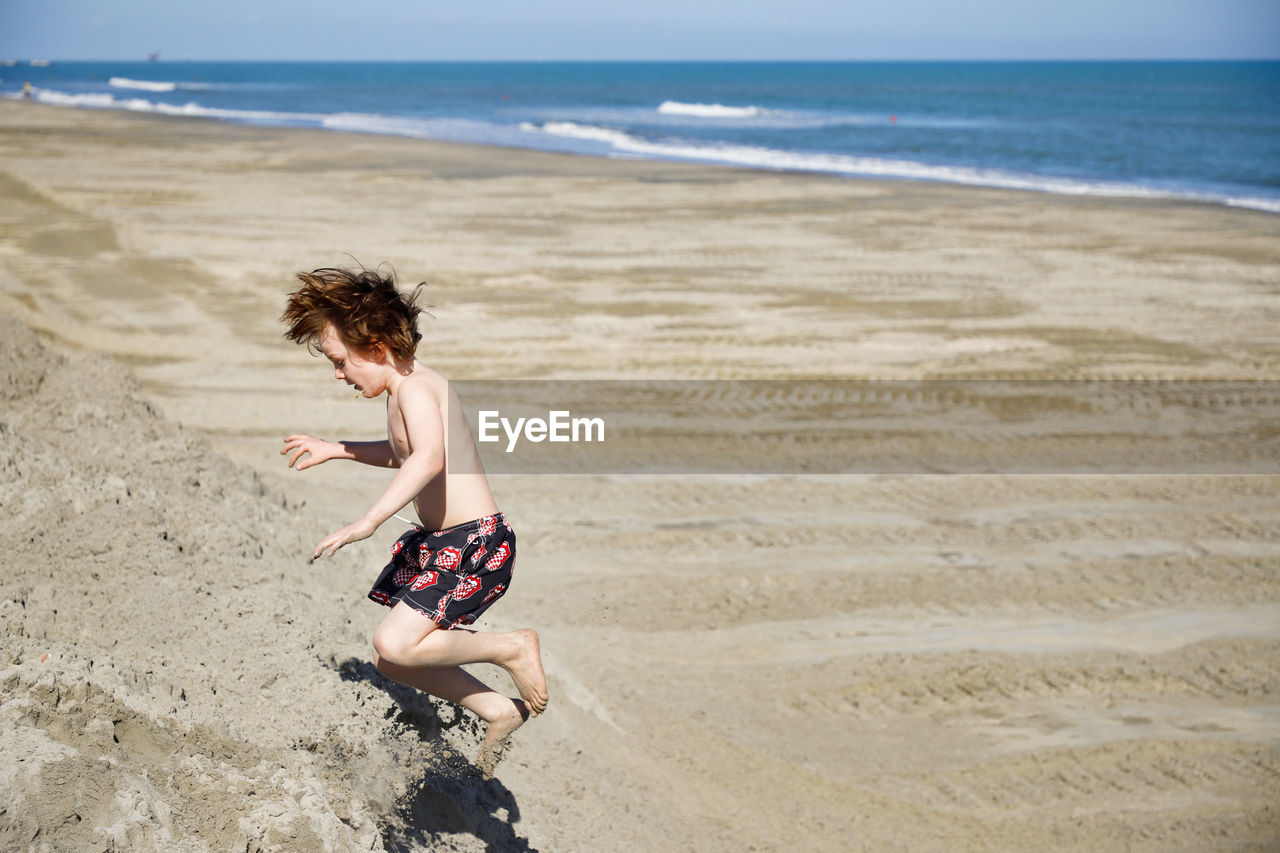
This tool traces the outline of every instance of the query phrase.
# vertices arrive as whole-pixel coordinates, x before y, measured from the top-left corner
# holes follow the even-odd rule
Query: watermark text
[[[546,419],[538,417],[519,417],[513,422],[496,410],[479,410],[477,441],[484,443],[496,443],[502,441],[497,429],[505,433],[507,444],[504,452],[512,453],[521,438],[537,444],[543,441],[558,442],[603,442],[605,438],[605,424],[603,418],[572,417],[569,410],[550,410]]]

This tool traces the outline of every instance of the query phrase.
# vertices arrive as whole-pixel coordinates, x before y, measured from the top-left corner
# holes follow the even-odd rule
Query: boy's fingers
[[[316,548],[308,562],[313,562],[323,556],[332,557],[342,547],[352,541],[352,537],[348,534],[344,534],[340,531],[322,541]]]
[[[318,545],[312,557],[312,561],[322,556],[333,556],[336,551],[343,544],[341,540],[333,541],[332,537],[328,537]]]

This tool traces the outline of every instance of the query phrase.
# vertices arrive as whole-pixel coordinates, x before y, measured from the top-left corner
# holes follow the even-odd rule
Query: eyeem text
[[[511,454],[521,437],[531,442],[538,443],[543,441],[558,442],[603,442],[605,438],[605,426],[603,418],[573,418],[568,410],[549,410],[547,419],[535,417],[515,419],[514,423],[496,410],[479,410],[477,441],[489,443],[500,442],[499,426],[508,440],[504,451]]]

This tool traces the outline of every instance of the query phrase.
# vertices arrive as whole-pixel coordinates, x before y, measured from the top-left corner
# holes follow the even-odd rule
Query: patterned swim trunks
[[[499,513],[434,532],[416,526],[400,537],[391,549],[392,559],[384,568],[368,595],[371,600],[391,607],[401,600],[445,629],[471,624],[509,588],[515,556],[516,534]]]

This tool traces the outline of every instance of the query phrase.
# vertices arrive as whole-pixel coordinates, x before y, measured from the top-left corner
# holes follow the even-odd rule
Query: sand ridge
[[[159,417],[128,372],[99,355],[64,356],[8,317],[1,320],[5,369],[0,488],[5,548],[1,618],[6,640],[0,675],[4,690],[6,809],[0,831],[6,847],[49,843],[60,849],[104,844],[119,849],[377,849],[404,829],[395,803],[411,788],[438,778],[492,800],[493,794],[462,757],[479,737],[475,727],[408,690],[389,692],[366,660],[366,640],[340,616],[342,604],[321,602],[300,553],[306,545],[294,521],[300,505],[212,451],[202,439]],[[430,838],[429,823],[411,831]],[[467,849],[437,838],[443,849]]]

